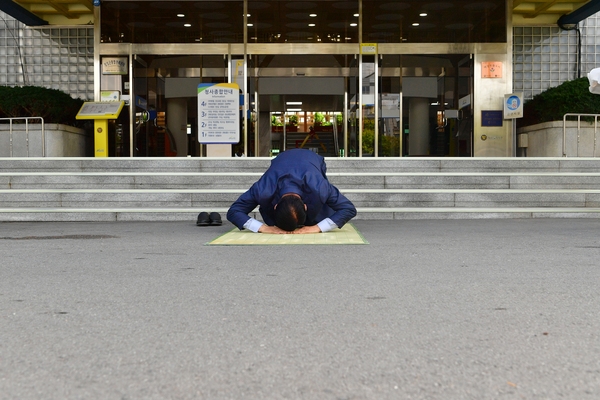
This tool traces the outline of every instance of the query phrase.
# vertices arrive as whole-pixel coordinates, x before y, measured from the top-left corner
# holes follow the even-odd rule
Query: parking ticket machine
[[[94,157],[108,157],[108,121],[111,120],[117,119],[124,105],[124,101],[108,101],[104,102],[85,102],[76,116],[76,119],[81,120],[94,120]]]

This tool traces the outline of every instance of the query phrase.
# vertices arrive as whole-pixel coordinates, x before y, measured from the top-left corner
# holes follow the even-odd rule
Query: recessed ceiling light
[[[309,14],[310,17],[317,17],[317,14]]]
[[[351,23],[350,26],[355,27],[359,24],[356,23]]]
[[[412,26],[416,26],[415,27],[420,25],[418,24],[420,23],[413,23]]]
[[[299,112],[303,110],[300,108],[288,108],[287,111],[292,112]]]
[[[254,25],[252,23],[248,23],[247,25],[248,27],[252,27]]]
[[[310,27],[314,27],[317,25],[313,23],[312,23],[307,25]]]
[[[188,23],[184,24],[184,27],[191,27],[192,25]]]
[[[355,16],[353,17],[359,17],[359,14],[357,13],[353,15]]]
[[[181,17],[179,18],[185,17],[185,14],[180,14],[182,13],[178,14],[177,13],[177,17]]]
[[[428,15],[427,13],[420,13],[419,16],[424,17]]]
[[[300,101],[289,101],[285,103],[288,105],[300,105],[304,104]]]

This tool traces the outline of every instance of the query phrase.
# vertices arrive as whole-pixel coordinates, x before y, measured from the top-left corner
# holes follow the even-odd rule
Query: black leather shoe
[[[210,225],[222,225],[222,220],[220,214],[219,214],[215,212],[211,212],[209,216],[210,220]]]
[[[206,212],[201,212],[198,216],[196,225],[199,226],[206,226],[210,225],[211,221],[208,213]]]

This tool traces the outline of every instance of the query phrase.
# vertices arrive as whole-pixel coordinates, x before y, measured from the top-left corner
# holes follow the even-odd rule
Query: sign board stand
[[[231,145],[236,144],[240,142],[240,106],[239,85],[231,83],[221,83],[217,84],[198,84],[198,139],[201,144],[207,144],[207,157],[232,157]]]
[[[110,102],[85,102],[76,116],[76,119],[81,120],[94,120],[94,157],[108,157],[108,120],[117,119],[124,105],[124,101],[112,101]]]
[[[523,118],[523,92],[515,93],[505,94],[504,99],[503,115],[504,119],[512,120],[512,136],[513,140],[512,147],[512,156],[516,158],[517,144],[517,139],[516,118]]]

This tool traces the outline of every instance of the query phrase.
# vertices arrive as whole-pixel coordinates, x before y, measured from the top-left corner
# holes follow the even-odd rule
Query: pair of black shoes
[[[206,212],[201,212],[198,216],[196,225],[199,226],[215,226],[222,225],[222,220],[220,214],[219,214],[215,212],[211,212],[210,214]]]

